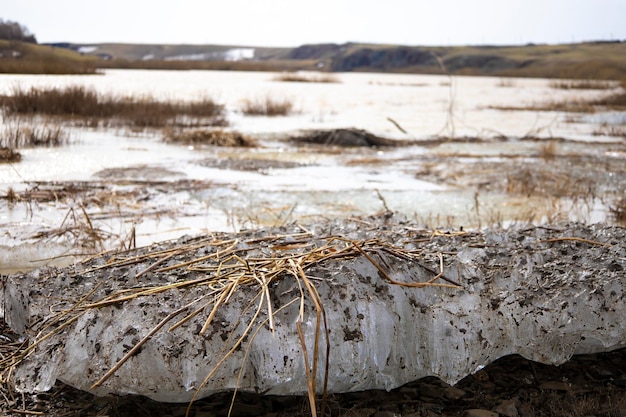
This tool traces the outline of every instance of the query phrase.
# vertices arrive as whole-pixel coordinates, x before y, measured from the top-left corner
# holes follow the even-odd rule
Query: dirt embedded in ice
[[[267,268],[274,260],[301,262],[309,282],[314,286],[325,309],[329,347],[329,392],[392,388],[428,375],[453,383],[505,355],[516,353],[541,363],[561,364],[575,354],[607,351],[625,346],[624,272],[626,268],[626,231],[619,227],[570,223],[503,230],[470,231],[427,231],[398,215],[387,213],[375,218],[358,218],[223,234],[189,237],[124,253],[95,258],[68,268],[39,270],[30,274],[4,278],[3,309],[7,323],[33,341],[46,324],[52,333],[13,372],[17,386],[24,391],[48,390],[56,380],[98,394],[139,394],[163,401],[188,401],[199,388],[201,397],[230,388],[281,395],[307,392],[307,382],[302,347],[296,328],[301,326],[310,361],[315,348],[316,310],[309,293],[288,267],[276,276]],[[253,275],[260,280],[230,287],[228,301],[216,309],[205,334],[200,332],[230,278]],[[155,328],[154,334],[98,389],[92,385]],[[326,344],[322,335],[317,378],[323,379]],[[433,280],[443,287],[406,287],[398,284]],[[324,258],[307,264],[304,258],[319,249]],[[114,298],[149,289],[144,295],[117,302]],[[203,387],[201,383],[230,349],[230,353]],[[198,313],[174,328],[170,327],[193,311]],[[170,289],[156,292],[154,288],[169,284]],[[194,300],[199,300],[183,311],[177,311]],[[66,323],[62,333],[53,330]]]

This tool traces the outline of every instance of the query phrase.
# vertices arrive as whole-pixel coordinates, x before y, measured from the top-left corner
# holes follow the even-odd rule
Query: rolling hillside
[[[299,70],[317,70],[335,72],[359,71],[417,73],[442,73],[476,75],[594,79],[626,79],[626,42],[593,42],[554,45],[534,44],[519,46],[473,46],[431,47],[351,43],[343,44],[318,44],[304,45],[294,48],[274,48],[249,46],[207,45],[126,44],[118,43],[89,44],[63,43],[47,45],[24,44],[17,42],[0,41],[0,72],[19,72],[80,73],[93,72],[97,68],[196,69],[294,71]]]

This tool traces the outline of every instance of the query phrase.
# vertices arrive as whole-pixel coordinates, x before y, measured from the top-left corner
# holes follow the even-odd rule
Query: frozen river
[[[132,132],[126,129],[91,129],[66,126],[71,142],[63,147],[23,149],[20,163],[0,164],[0,192],[32,190],[35,185],[48,191],[54,184],[87,183],[101,190],[51,200],[11,203],[0,199],[0,245],[5,248],[0,263],[13,267],[28,260],[47,258],[74,250],[66,235],[51,237],[49,231],[84,222],[87,215],[97,228],[122,241],[133,229],[138,245],[189,234],[327,217],[371,214],[387,208],[417,219],[429,227],[485,225],[491,221],[526,221],[530,209],[533,221],[550,220],[550,211],[568,209],[563,218],[597,222],[608,218],[607,203],[593,198],[573,211],[571,197],[554,199],[523,197],[469,181],[464,176],[497,174],[498,164],[505,162],[519,168],[528,160],[536,160],[543,142],[560,137],[557,153],[625,160],[624,138],[593,135],[602,120],[623,120],[624,115],[608,113],[585,115],[557,112],[502,109],[595,97],[607,91],[554,89],[549,80],[358,73],[336,74],[337,83],[278,82],[274,72],[108,70],[97,76],[50,76],[0,75],[0,94],[10,94],[14,87],[84,85],[106,94],[192,100],[208,96],[225,105],[229,128],[259,139],[262,147],[250,149],[198,147],[165,144],[159,131]],[[283,141],[285,137],[307,129],[349,128],[363,129],[386,138],[423,140],[446,136],[480,138],[480,143],[445,142],[435,146],[415,146],[384,149],[305,149]],[[292,100],[296,112],[284,117],[245,116],[241,111],[244,101],[267,97]],[[223,168],[218,161],[263,160],[258,169]],[[539,139],[531,141],[494,142],[489,139],[501,136],[519,138],[530,135]],[[462,164],[469,172],[448,176]],[[4,117],[3,127],[14,122]],[[407,132],[398,130],[390,118]],[[294,164],[286,169],[281,162]]]

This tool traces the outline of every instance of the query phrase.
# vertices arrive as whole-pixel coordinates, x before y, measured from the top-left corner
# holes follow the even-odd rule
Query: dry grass
[[[19,121],[11,123],[8,123],[0,133],[0,147],[9,148],[40,147],[58,146],[67,143],[69,139],[69,135],[58,125],[43,124],[39,125],[24,124]]]
[[[591,133],[596,136],[600,136],[621,137],[626,138],[626,125],[619,125],[604,123],[602,123]]]
[[[248,99],[244,100],[241,110],[245,115],[260,116],[268,116],[272,117],[277,116],[285,116],[291,114],[294,109],[293,101],[285,98],[283,99],[275,99],[269,96],[265,96],[265,97],[253,99]]]
[[[167,132],[163,141],[170,143],[177,143],[191,145],[205,145],[231,147],[255,147],[259,144],[251,138],[239,132],[233,131],[225,131],[220,129],[218,130],[204,130],[182,131],[177,132],[173,131]]]
[[[20,158],[22,157],[20,153],[11,148],[0,147],[0,163],[9,163],[18,162],[22,159]]]
[[[499,80],[496,84],[497,87],[507,88],[511,88],[516,86],[516,81],[511,78],[503,77],[499,79]]]
[[[549,141],[541,144],[539,150],[539,155],[542,159],[546,160],[550,160],[554,158],[557,154],[558,149],[558,145],[556,141]]]
[[[598,105],[594,101],[577,98],[562,102],[553,101],[545,103],[539,103],[522,106],[489,106],[487,108],[504,111],[532,111],[555,112],[591,113],[598,111]]]
[[[533,104],[525,106],[491,106],[490,108],[501,110],[514,110],[519,111],[523,110],[536,111],[555,111],[564,112],[593,113],[599,110],[604,110],[608,109],[613,110],[622,111],[626,109],[626,81],[621,81],[621,87],[618,91],[601,98],[588,99],[578,98],[571,99],[564,101],[555,101],[544,103]],[[572,88],[614,89],[616,85],[615,81],[603,81],[585,80],[583,81],[556,81],[550,85],[554,88],[563,88],[572,89]]]
[[[307,75],[299,73],[286,72],[272,78],[274,81],[291,82],[299,82],[322,83],[339,83],[341,82],[337,76],[329,74],[321,74]]]
[[[612,81],[596,80],[556,80],[549,83],[549,87],[556,89],[561,89],[570,90],[574,89],[591,90],[605,90],[612,89],[616,87],[616,83]]]
[[[586,200],[594,198],[597,194],[597,185],[592,178],[588,176],[576,175],[566,172],[559,172],[558,170],[542,167],[538,163],[531,166],[525,166],[514,169],[506,174],[506,186],[505,191],[510,194],[527,196],[525,197],[537,196],[553,198],[570,198]]]
[[[595,106],[599,106],[610,109],[617,110],[626,110],[626,91],[623,90],[619,92],[611,95],[607,97],[591,101],[591,104]]]
[[[10,95],[3,97],[0,103],[8,115],[41,115],[88,120],[91,126],[104,119],[109,125],[113,120],[122,125],[137,127],[163,127],[172,125],[187,126],[201,125],[222,126],[226,124],[223,113],[223,106],[208,98],[193,102],[175,101],[162,101],[149,97],[118,97],[101,95],[94,90],[81,86],[71,86],[63,88],[42,88],[32,87],[27,90],[15,85]]]
[[[17,195],[12,187],[9,187],[7,190],[5,197],[6,200],[10,203],[14,203],[18,200],[18,196]]]
[[[626,197],[623,197],[615,201],[614,205],[609,206],[609,210],[612,216],[618,224],[626,224]]]
[[[244,61],[204,61],[198,60],[188,61],[166,60],[137,60],[116,59],[97,63],[99,68],[143,69],[176,70],[209,70],[232,71],[262,71],[266,72],[297,71],[301,70],[310,71],[315,71],[316,60],[270,60],[262,61],[258,60]]]

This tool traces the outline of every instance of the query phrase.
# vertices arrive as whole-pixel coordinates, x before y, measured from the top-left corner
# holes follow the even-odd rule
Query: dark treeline
[[[27,42],[32,43],[37,43],[35,36],[24,26],[16,22],[11,21],[0,18],[0,39],[7,40],[11,40]]]

